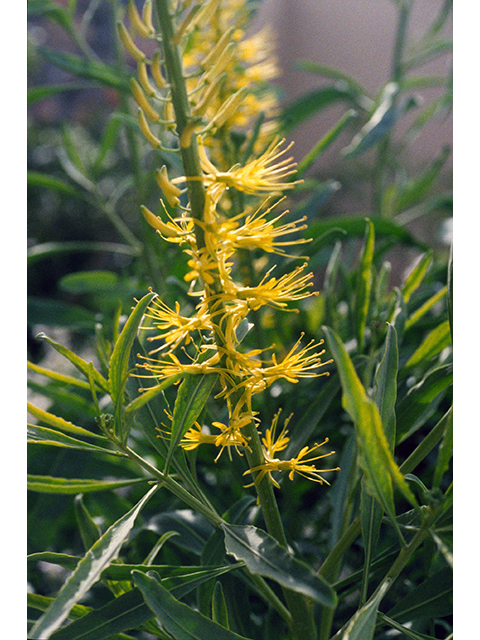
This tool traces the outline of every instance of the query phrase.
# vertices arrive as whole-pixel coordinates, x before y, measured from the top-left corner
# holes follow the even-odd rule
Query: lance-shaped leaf
[[[208,639],[223,640],[245,640],[244,636],[239,635],[214,622],[197,611],[182,603],[175,598],[161,585],[154,572],[146,575],[135,571],[132,575],[137,586],[142,593],[145,601],[155,615],[161,622],[162,626],[177,640],[204,640]]]
[[[423,363],[428,362],[437,355],[445,348],[451,344],[450,325],[448,319],[438,325],[436,328],[429,332],[423,341],[409,359],[405,366],[405,369],[414,367]]]
[[[27,442],[30,443],[40,444],[93,451],[99,451],[113,455],[124,455],[123,453],[85,442],[79,440],[52,429],[27,424]]]
[[[174,407],[170,445],[165,465],[165,471],[168,473],[169,464],[175,450],[184,434],[193,424],[200,414],[210,394],[217,379],[217,374],[208,374],[206,375],[187,375],[180,387],[177,396]]]
[[[254,526],[232,525],[225,523],[221,525],[225,534],[225,545],[226,551],[238,560],[245,562],[250,573],[272,579],[287,589],[300,593],[320,603],[325,606],[332,607],[336,605],[336,594],[330,585],[307,565],[294,557],[272,537]]]
[[[86,361],[66,347],[58,343],[44,334],[45,333],[41,333],[36,336],[38,338],[46,340],[55,350],[65,357],[88,379],[93,373],[93,380],[95,384],[100,390],[109,393],[109,386],[106,379]]]
[[[126,514],[109,528],[90,549],[80,561],[75,570],[69,577],[60,590],[57,596],[46,611],[33,626],[29,635],[47,640],[53,632],[57,630],[68,616],[71,609],[88,591],[98,580],[102,571],[116,558],[122,546],[133,527],[136,518],[143,507],[157,489],[156,485]]]
[[[387,580],[363,607],[356,612],[347,625],[338,632],[332,640],[372,640],[374,635],[377,614],[379,605],[382,599],[391,584]]]
[[[137,304],[128,319],[115,345],[110,359],[109,372],[109,385],[112,398],[116,405],[121,398],[127,381],[129,368],[128,367],[130,354],[137,331],[143,317],[145,311],[148,305],[155,296],[155,294],[151,293],[144,296]]]
[[[367,225],[365,233],[364,246],[360,262],[360,266],[357,283],[356,308],[356,329],[359,352],[363,351],[367,318],[370,305],[370,300],[373,277],[373,270],[372,265],[373,261],[375,238],[375,229],[373,223],[367,219],[366,221]]]
[[[395,442],[395,430],[396,424],[395,407],[397,395],[397,384],[398,362],[399,358],[396,331],[393,325],[389,324],[388,327],[383,356],[377,371],[375,379],[375,389],[374,400],[379,410],[386,438],[392,452]]]
[[[139,479],[103,481],[92,479],[75,479],[33,475],[27,474],[27,489],[33,492],[55,494],[73,494],[111,490],[140,483],[144,483],[148,481],[147,479]]]
[[[106,437],[93,433],[82,427],[77,426],[63,418],[34,406],[30,403],[27,403],[27,411],[36,418],[57,430],[75,435],[81,437],[86,437],[98,439],[106,441]]]
[[[338,368],[343,390],[342,405],[350,416],[356,427],[356,435],[360,453],[360,463],[367,479],[369,488],[388,514],[393,518],[395,514],[392,479],[404,496],[412,505],[416,506],[417,502],[392,456],[383,428],[379,411],[374,401],[369,398],[356,372],[352,362],[341,340],[334,330],[328,327],[323,327],[330,351]]]
[[[52,635],[52,640],[103,640],[110,637],[114,634],[136,629],[154,617],[153,611],[145,602],[143,595],[139,589],[134,588],[105,605],[88,613],[78,620],[59,630]],[[200,567],[154,567],[111,564],[102,575],[104,579],[110,577],[112,571],[116,570],[126,579],[130,580],[132,570],[137,570],[143,573],[155,569],[163,575],[169,572],[173,575],[162,579],[162,585],[179,598],[192,591],[202,583],[224,573],[235,569],[236,565],[208,569]]]
[[[453,595],[452,572],[450,568],[444,568],[438,571],[412,590],[402,599],[388,612],[388,616],[400,622],[407,622],[423,618],[440,618],[451,614],[453,605]]]

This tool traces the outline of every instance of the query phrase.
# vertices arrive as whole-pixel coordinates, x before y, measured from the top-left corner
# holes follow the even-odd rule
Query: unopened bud
[[[137,62],[144,61],[146,60],[146,56],[135,44],[133,40],[125,26],[122,22],[118,22],[117,26],[119,37],[122,43],[125,48],[132,56]]]

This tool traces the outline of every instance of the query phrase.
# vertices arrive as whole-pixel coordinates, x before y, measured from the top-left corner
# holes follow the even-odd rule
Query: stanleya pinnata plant
[[[252,408],[252,396],[264,391],[281,378],[295,384],[301,378],[327,375],[319,371],[323,367],[321,343],[301,344],[301,338],[280,358],[271,347],[242,350],[240,343],[251,326],[251,316],[265,306],[279,311],[288,310],[288,303],[315,295],[311,290],[313,274],[306,272],[306,261],[278,278],[272,266],[257,283],[243,283],[236,278],[240,250],[259,250],[285,256],[287,246],[301,244],[304,240],[290,236],[305,229],[304,219],[283,223],[286,212],[274,213],[283,191],[295,188],[295,164],[287,154],[289,147],[275,135],[275,117],[260,122],[250,158],[230,166],[221,152],[231,131],[246,130],[264,113],[275,114],[274,96],[264,86],[275,71],[275,61],[265,49],[265,37],[246,38],[242,27],[249,15],[244,3],[213,0],[202,4],[157,2],[161,34],[154,29],[152,3],[147,0],[140,15],[133,2],[129,4],[131,31],[119,23],[121,41],[138,63],[138,80],[132,79],[132,92],[138,103],[138,125],[153,148],[168,148],[180,152],[185,175],[170,178],[164,165],[156,173],[162,192],[160,217],[142,205],[142,214],[164,241],[178,244],[188,256],[189,294],[196,300],[195,315],[183,316],[178,302],[173,310],[157,297],[147,311],[151,328],[159,332],[147,339],[159,345],[138,362],[138,376],[160,381],[171,376],[194,374],[218,374],[220,390],[217,395],[228,404],[229,423],[213,422],[208,433],[197,423],[186,432],[180,444],[188,451],[205,443],[214,445],[218,451],[216,458],[226,449],[246,456],[257,487],[266,475],[275,486],[274,471],[289,471],[290,479],[297,472],[319,483],[326,482],[314,462],[328,454],[318,455],[319,444],[303,448],[294,459],[282,460],[279,454],[288,444],[286,424],[277,434],[278,414],[260,441],[261,419]],[[148,58],[134,39],[136,35],[160,44]]]
[[[303,447],[295,457],[281,458],[289,442],[286,418],[280,429],[278,412],[267,429],[251,400],[281,379],[296,384],[300,379],[328,375],[323,370],[321,341],[304,344],[301,335],[285,354],[275,354],[274,345],[246,348],[240,344],[265,308],[288,311],[290,303],[315,295],[305,257],[292,271],[276,275],[276,265],[259,274],[258,265],[268,261],[255,259],[249,253],[285,256],[288,248],[305,242],[298,234],[305,229],[305,219],[285,221],[288,211],[279,211],[283,193],[296,187],[294,160],[288,155],[290,146],[276,134],[276,100],[267,83],[276,72],[275,62],[267,47],[265,33],[247,39],[244,29],[249,15],[246,3],[213,0],[203,3],[157,1],[155,5],[160,29],[155,30],[152,3],[147,0],[141,12],[129,3],[130,30],[122,23],[118,25],[120,38],[138,65],[138,79],[132,79],[132,93],[138,104],[138,125],[148,143],[155,149],[179,152],[184,175],[169,177],[167,166],[158,167],[157,180],[162,192],[158,215],[142,205],[143,216],[166,242],[178,244],[188,257],[189,294],[195,302],[195,315],[183,315],[178,302],[173,309],[156,297],[146,312],[152,334],[148,338],[154,347],[147,356],[139,356],[136,375],[155,386],[174,376],[215,375],[218,379],[216,397],[227,403],[228,420],[203,426],[196,421],[183,435],[179,445],[188,451],[207,443],[215,448],[212,458],[217,460],[223,451],[246,457],[248,482],[255,486],[268,532],[283,546],[288,545],[272,486],[280,487],[275,474],[285,472],[292,481],[296,473],[322,485],[326,481],[318,461],[334,452],[320,450],[327,441]],[[296,623],[296,635],[314,636],[312,613],[303,595],[285,594]],[[243,282],[237,274],[247,265],[248,280]],[[248,153],[238,153],[243,144]]]

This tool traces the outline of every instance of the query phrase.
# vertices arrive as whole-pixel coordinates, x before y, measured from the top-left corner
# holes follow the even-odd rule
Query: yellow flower
[[[180,314],[180,306],[178,302],[175,303],[175,310],[171,309],[157,298],[152,303],[145,315],[155,321],[152,327],[147,327],[148,329],[155,328],[161,331],[160,335],[150,336],[146,340],[151,341],[162,339],[164,343],[162,346],[149,353],[152,354],[167,348],[174,349],[182,342],[189,344],[192,340],[191,334],[196,331],[212,331],[212,324],[206,303],[201,303],[197,306],[195,315],[191,317],[185,317]]]
[[[320,484],[324,483],[329,484],[320,474],[326,472],[339,470],[339,467],[328,469],[317,469],[313,462],[320,459],[335,454],[334,450],[325,454],[308,458],[306,457],[324,445],[328,442],[328,437],[321,443],[309,448],[308,446],[303,447],[297,456],[288,460],[282,460],[276,457],[276,453],[285,449],[289,442],[286,427],[291,417],[286,420],[279,436],[275,440],[275,435],[278,419],[280,412],[278,412],[273,419],[271,428],[267,429],[265,437],[262,439],[265,462],[246,471],[243,475],[259,472],[253,484],[258,485],[266,474],[274,486],[280,488],[280,484],[272,477],[272,472],[277,471],[289,471],[289,480],[293,480],[295,473]]]
[[[319,293],[308,291],[308,288],[312,286],[313,273],[309,273],[305,275],[300,275],[307,265],[305,262],[303,265],[296,268],[291,272],[283,275],[279,278],[273,277],[267,279],[270,274],[275,267],[272,267],[257,286],[251,287],[243,287],[235,285],[232,281],[230,289],[226,288],[226,295],[241,300],[246,300],[250,309],[256,310],[265,305],[273,306],[279,308],[285,308],[288,301],[294,301],[309,297]]]
[[[202,168],[205,174],[204,179],[207,189],[211,194],[214,202],[218,202],[225,190],[232,187],[239,191],[254,195],[266,192],[278,192],[292,188],[301,181],[286,180],[296,172],[296,164],[291,157],[279,160],[292,146],[291,142],[284,150],[279,150],[285,141],[276,139],[272,142],[264,153],[243,166],[235,165],[225,172],[220,172],[209,159],[202,144],[199,144],[199,152]]]
[[[253,362],[249,370],[243,372],[247,376],[240,386],[246,386],[250,391],[253,394],[263,391],[276,381],[280,379],[284,379],[292,383],[297,383],[300,378],[318,377],[322,375],[329,375],[329,372],[319,373],[315,371],[333,361],[321,362],[321,357],[325,351],[323,350],[319,352],[311,352],[323,343],[323,340],[316,344],[313,340],[305,347],[297,351],[302,335],[280,363],[277,362],[276,355],[272,353],[272,364],[265,366],[261,362],[257,367]]]
[[[183,439],[180,443],[185,450],[192,450],[204,443],[213,444],[221,449],[214,461],[217,462],[226,447],[231,460],[231,447],[234,447],[239,455],[243,455],[240,449],[249,448],[248,443],[248,439],[240,430],[255,419],[255,412],[249,412],[241,411],[243,403],[241,400],[237,405],[229,419],[228,425],[217,421],[212,422],[212,426],[221,431],[216,435],[204,433],[198,423],[195,423],[193,427],[187,431]]]
[[[181,374],[201,374],[214,373],[222,370],[217,367],[219,360],[219,355],[215,352],[213,356],[202,362],[190,358],[191,363],[182,363],[175,354],[171,353],[166,354],[169,358],[159,359],[140,355],[138,356],[147,362],[137,364],[137,367],[146,369],[149,373],[144,375],[136,374],[136,377],[145,378],[158,378],[163,379]],[[199,352],[203,355],[203,350]]]
[[[193,450],[202,444],[215,444],[217,436],[212,434],[208,434],[202,431],[202,427],[200,426],[198,422],[195,422],[193,427],[192,427],[184,434],[183,438],[180,442],[181,447],[186,450]]]

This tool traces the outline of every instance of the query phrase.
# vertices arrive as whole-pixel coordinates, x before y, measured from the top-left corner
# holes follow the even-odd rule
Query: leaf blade
[[[159,487],[155,486],[128,512],[108,529],[90,549],[80,561],[75,570],[63,585],[55,599],[46,611],[36,622],[30,631],[31,636],[43,637],[47,640],[55,630],[56,631],[67,617],[72,608],[87,592],[90,588],[99,578],[102,571],[118,554],[120,549],[131,530],[138,514],[145,504]]]
[[[294,558],[285,548],[280,546],[271,536],[253,526],[233,525],[225,523],[221,525],[225,534],[225,545],[226,551],[237,559],[243,561],[252,574],[270,578],[288,589],[304,595],[330,608],[336,605],[336,594],[330,585],[307,565]]]

